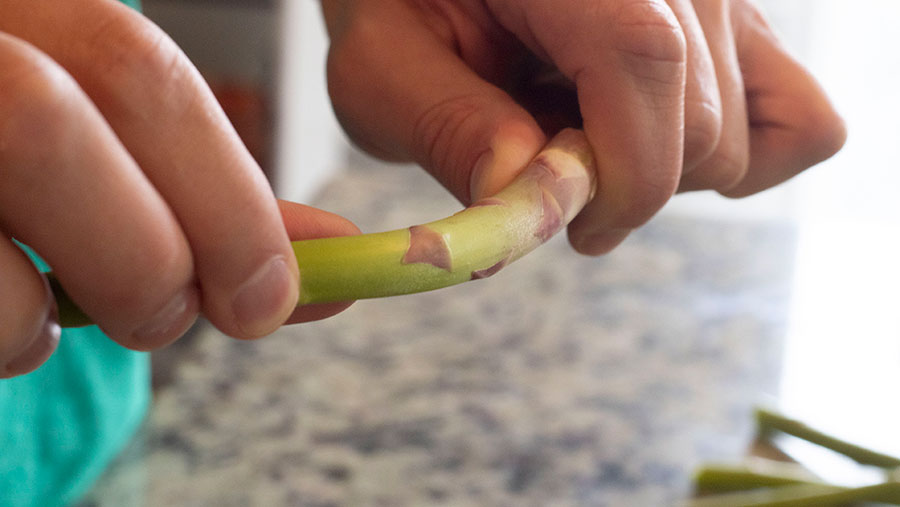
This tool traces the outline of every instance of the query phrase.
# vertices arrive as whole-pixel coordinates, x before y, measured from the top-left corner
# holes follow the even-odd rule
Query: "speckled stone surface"
[[[328,321],[285,329],[254,344],[231,341],[209,327],[200,327],[190,341],[157,358],[160,376],[154,408],[141,435],[103,479],[84,505],[147,506],[179,505],[404,506],[438,505],[519,506],[673,506],[690,494],[690,473],[701,461],[738,459],[751,439],[750,408],[776,388],[793,259],[794,235],[790,226],[773,223],[728,223],[663,215],[611,254],[598,260],[576,256],[560,236],[491,279],[428,294],[362,302]],[[459,205],[418,169],[356,162],[354,169],[337,177],[313,204],[348,216],[368,232],[437,219],[458,209]]]

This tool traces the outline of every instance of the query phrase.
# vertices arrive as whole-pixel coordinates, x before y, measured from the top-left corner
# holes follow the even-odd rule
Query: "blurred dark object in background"
[[[237,132],[255,159],[266,173],[270,174],[272,166],[273,138],[273,119],[270,95],[262,87],[221,79],[207,77],[208,83]]]

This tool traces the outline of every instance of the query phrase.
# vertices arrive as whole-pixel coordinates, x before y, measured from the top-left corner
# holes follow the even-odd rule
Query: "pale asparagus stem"
[[[512,183],[494,196],[478,201],[468,208],[448,218],[406,229],[357,236],[300,241],[293,244],[301,275],[300,304],[331,302],[391,296],[432,290],[490,276],[543,243],[566,226],[592,197],[595,172],[590,148],[581,131],[565,130],[552,139],[546,147]]]
[[[297,241],[292,243],[300,271],[301,287],[298,305],[364,299],[422,292],[490,276],[543,243],[566,226],[593,196],[595,173],[592,152],[582,132],[569,129],[556,135],[512,183],[494,196],[480,200],[461,212],[441,220],[394,231],[345,237]],[[59,303],[61,324],[65,327],[88,324],[90,320],[74,306],[57,283],[53,291]]]

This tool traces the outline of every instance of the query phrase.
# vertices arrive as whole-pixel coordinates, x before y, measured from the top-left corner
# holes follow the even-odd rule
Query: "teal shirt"
[[[145,416],[150,401],[150,368],[148,355],[127,350],[110,340],[96,327],[64,330],[57,351],[44,365],[34,372],[14,379],[0,380],[0,507],[52,507],[69,505],[82,497],[132,437]],[[137,9],[140,0],[122,0]],[[47,268],[36,256],[32,256],[39,268]]]

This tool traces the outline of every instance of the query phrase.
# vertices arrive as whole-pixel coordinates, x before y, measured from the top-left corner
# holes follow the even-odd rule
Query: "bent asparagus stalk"
[[[489,277],[543,243],[566,226],[593,196],[595,185],[595,173],[592,152],[582,131],[568,129],[557,134],[512,183],[492,197],[481,199],[462,211],[444,219],[399,230],[354,236],[297,241],[292,243],[300,271],[301,284],[298,305],[366,299],[422,292]],[[60,284],[53,284],[53,290],[60,308],[60,323],[63,327],[83,325],[91,321],[68,299]]]

